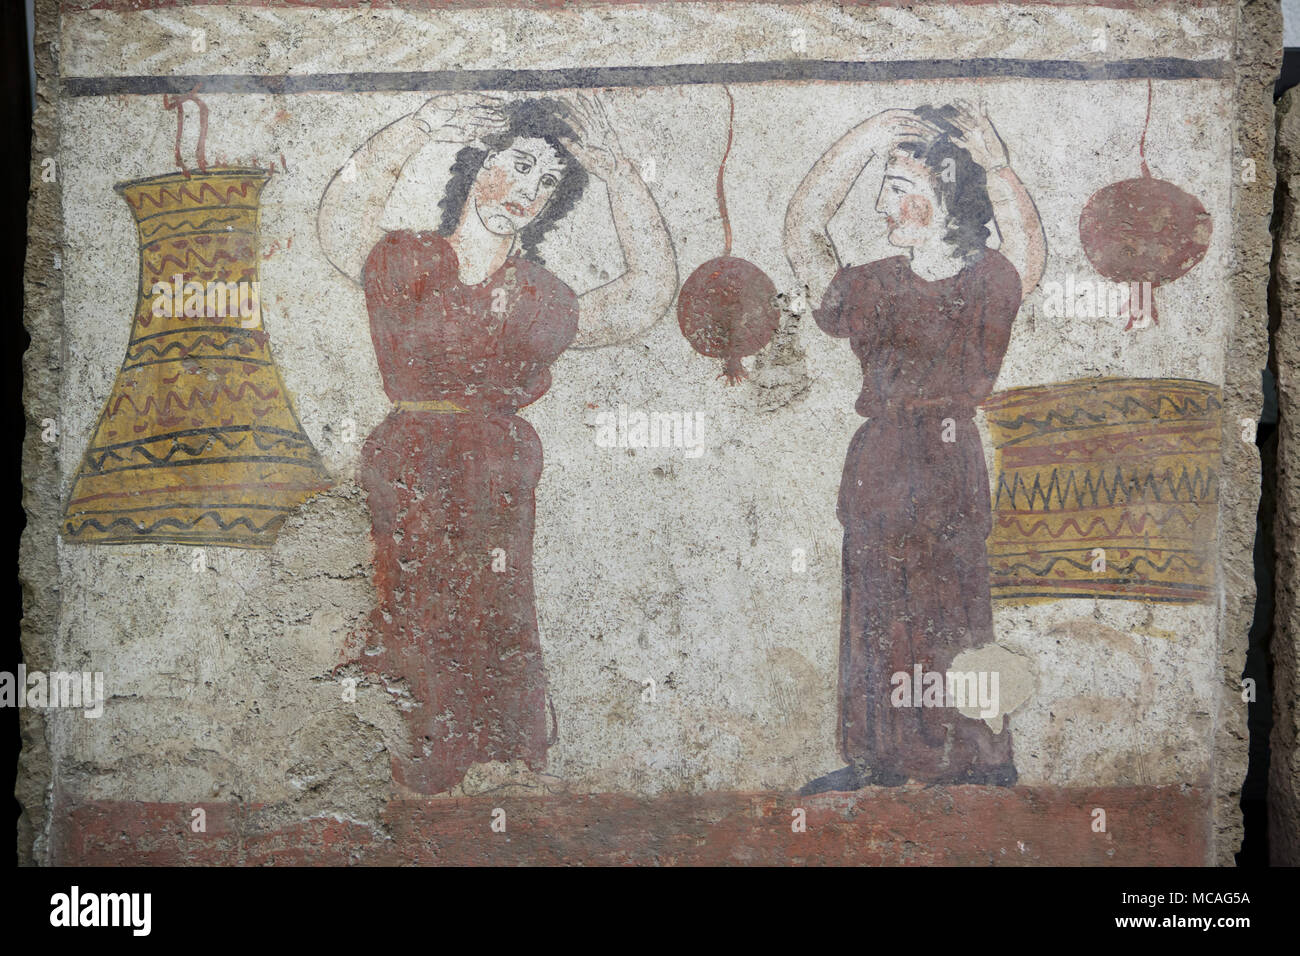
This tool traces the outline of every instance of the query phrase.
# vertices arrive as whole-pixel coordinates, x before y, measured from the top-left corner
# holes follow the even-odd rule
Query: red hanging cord
[[[164,93],[162,106],[167,110],[176,109],[178,121],[174,153],[176,163],[187,179],[191,176],[183,161],[181,150],[184,122],[184,103],[188,101],[195,103],[199,111],[199,133],[196,149],[197,166],[200,172],[206,172],[207,166],[205,147],[208,124],[208,107],[196,95],[202,84],[200,82],[190,92],[173,98]]]
[[[1144,177],[1151,178],[1151,174],[1146,162],[1145,151],[1145,142],[1150,121],[1151,116],[1152,94],[1152,80],[1148,77],[1148,97],[1146,115],[1139,150],[1140,154],[1142,174]]]
[[[732,144],[734,121],[734,99],[728,88],[724,85],[723,89],[728,98],[730,111],[726,146],[718,172],[716,190],[718,204],[724,231],[724,257],[730,257],[732,248],[732,233],[725,199],[723,182],[726,164]]]

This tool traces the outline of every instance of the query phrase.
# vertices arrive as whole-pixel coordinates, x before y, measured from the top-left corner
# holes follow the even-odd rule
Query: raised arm
[[[623,154],[614,129],[599,99],[579,96],[570,100],[573,121],[579,130],[580,140],[567,139],[565,145],[589,173],[602,179],[607,187],[610,209],[626,267],[619,276],[579,296],[579,329],[572,348],[591,348],[624,343],[645,334],[668,311],[676,293],[678,278],[675,254],[667,227],[653,196],[632,163]]]
[[[873,116],[849,131],[822,156],[801,182],[787,209],[783,235],[787,258],[798,281],[805,287],[809,306],[816,309],[842,263],[828,231],[829,224],[866,166],[892,140],[909,136],[933,137],[938,131],[907,110],[888,110]]]
[[[994,128],[985,110],[977,113],[971,104],[958,100],[959,114],[953,121],[965,135],[954,138],[954,142],[971,153],[972,158],[986,169],[989,198],[993,207],[995,223],[1001,238],[1000,252],[1010,261],[1020,275],[1022,300],[1036,287],[1044,272],[1046,263],[1046,240],[1041,221],[1034,204],[1023,184],[1010,166],[1006,147]]]
[[[476,94],[451,94],[432,98],[417,111],[388,125],[368,139],[333,177],[322,195],[317,216],[317,236],[328,259],[344,275],[357,284],[369,253],[385,232],[380,224],[386,205],[408,160],[425,145],[434,141],[468,143],[483,135],[505,128],[506,120],[497,108],[498,99]]]

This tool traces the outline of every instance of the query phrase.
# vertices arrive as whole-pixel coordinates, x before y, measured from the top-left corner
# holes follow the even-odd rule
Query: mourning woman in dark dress
[[[987,115],[965,104],[881,112],[848,132],[815,165],[798,188],[786,215],[785,238],[788,259],[808,294],[817,326],[832,336],[847,338],[864,374],[855,410],[867,419],[849,443],[836,512],[844,528],[839,684],[839,746],[847,765],[807,784],[805,793],[915,782],[1011,785],[1016,781],[1009,720],[1000,733],[949,706],[894,706],[892,675],[947,671],[958,653],[994,641],[985,541],[992,523],[985,457],[973,415],[994,386],[1019,306],[1041,277],[1047,253],[1040,220]],[[880,171],[876,208],[899,255],[860,265],[843,265],[826,227],[866,167],[875,160]],[[990,248],[992,223],[1001,242]]]
[[[553,729],[533,593],[534,494],[543,464],[540,440],[518,411],[548,391],[551,363],[567,348],[618,344],[640,335],[666,312],[675,293],[677,274],[671,242],[655,201],[621,148],[601,102],[593,98],[500,100],[470,93],[437,97],[373,135],[331,181],[321,201],[317,232],[331,263],[365,290],[375,354],[393,410],[364,442],[357,471],[372,513],[378,603],[360,640],[359,662],[398,695],[409,725],[409,740],[391,760],[396,783],[421,795],[448,791],[477,763],[522,761],[533,772],[544,768]],[[537,245],[550,227],[572,209],[593,176],[603,180],[626,269],[612,280],[579,296],[546,268]],[[461,144],[443,197],[427,230],[386,232],[378,224],[405,162],[432,141]]]

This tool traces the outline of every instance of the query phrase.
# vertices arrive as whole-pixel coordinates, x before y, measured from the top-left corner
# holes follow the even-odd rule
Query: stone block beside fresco
[[[322,3],[38,2],[41,99],[34,162],[53,156],[60,174],[34,201],[55,235],[32,242],[43,273],[29,273],[30,368],[60,357],[26,397],[29,419],[56,421],[57,444],[28,443],[24,578],[55,574],[58,586],[28,595],[27,670],[101,676],[102,700],[25,709],[19,854],[26,863],[876,863],[1230,864],[1241,843],[1240,791],[1246,768],[1247,636],[1255,596],[1252,566],[1273,173],[1271,87],[1281,41],[1277,11],[1229,3],[565,3]],[[500,811],[513,841],[482,838]]]

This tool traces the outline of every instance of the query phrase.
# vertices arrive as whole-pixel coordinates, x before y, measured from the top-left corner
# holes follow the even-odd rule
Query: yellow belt
[[[398,401],[394,403],[397,410],[402,411],[417,411],[451,413],[463,413],[467,410],[447,400],[432,400],[428,401]]]

